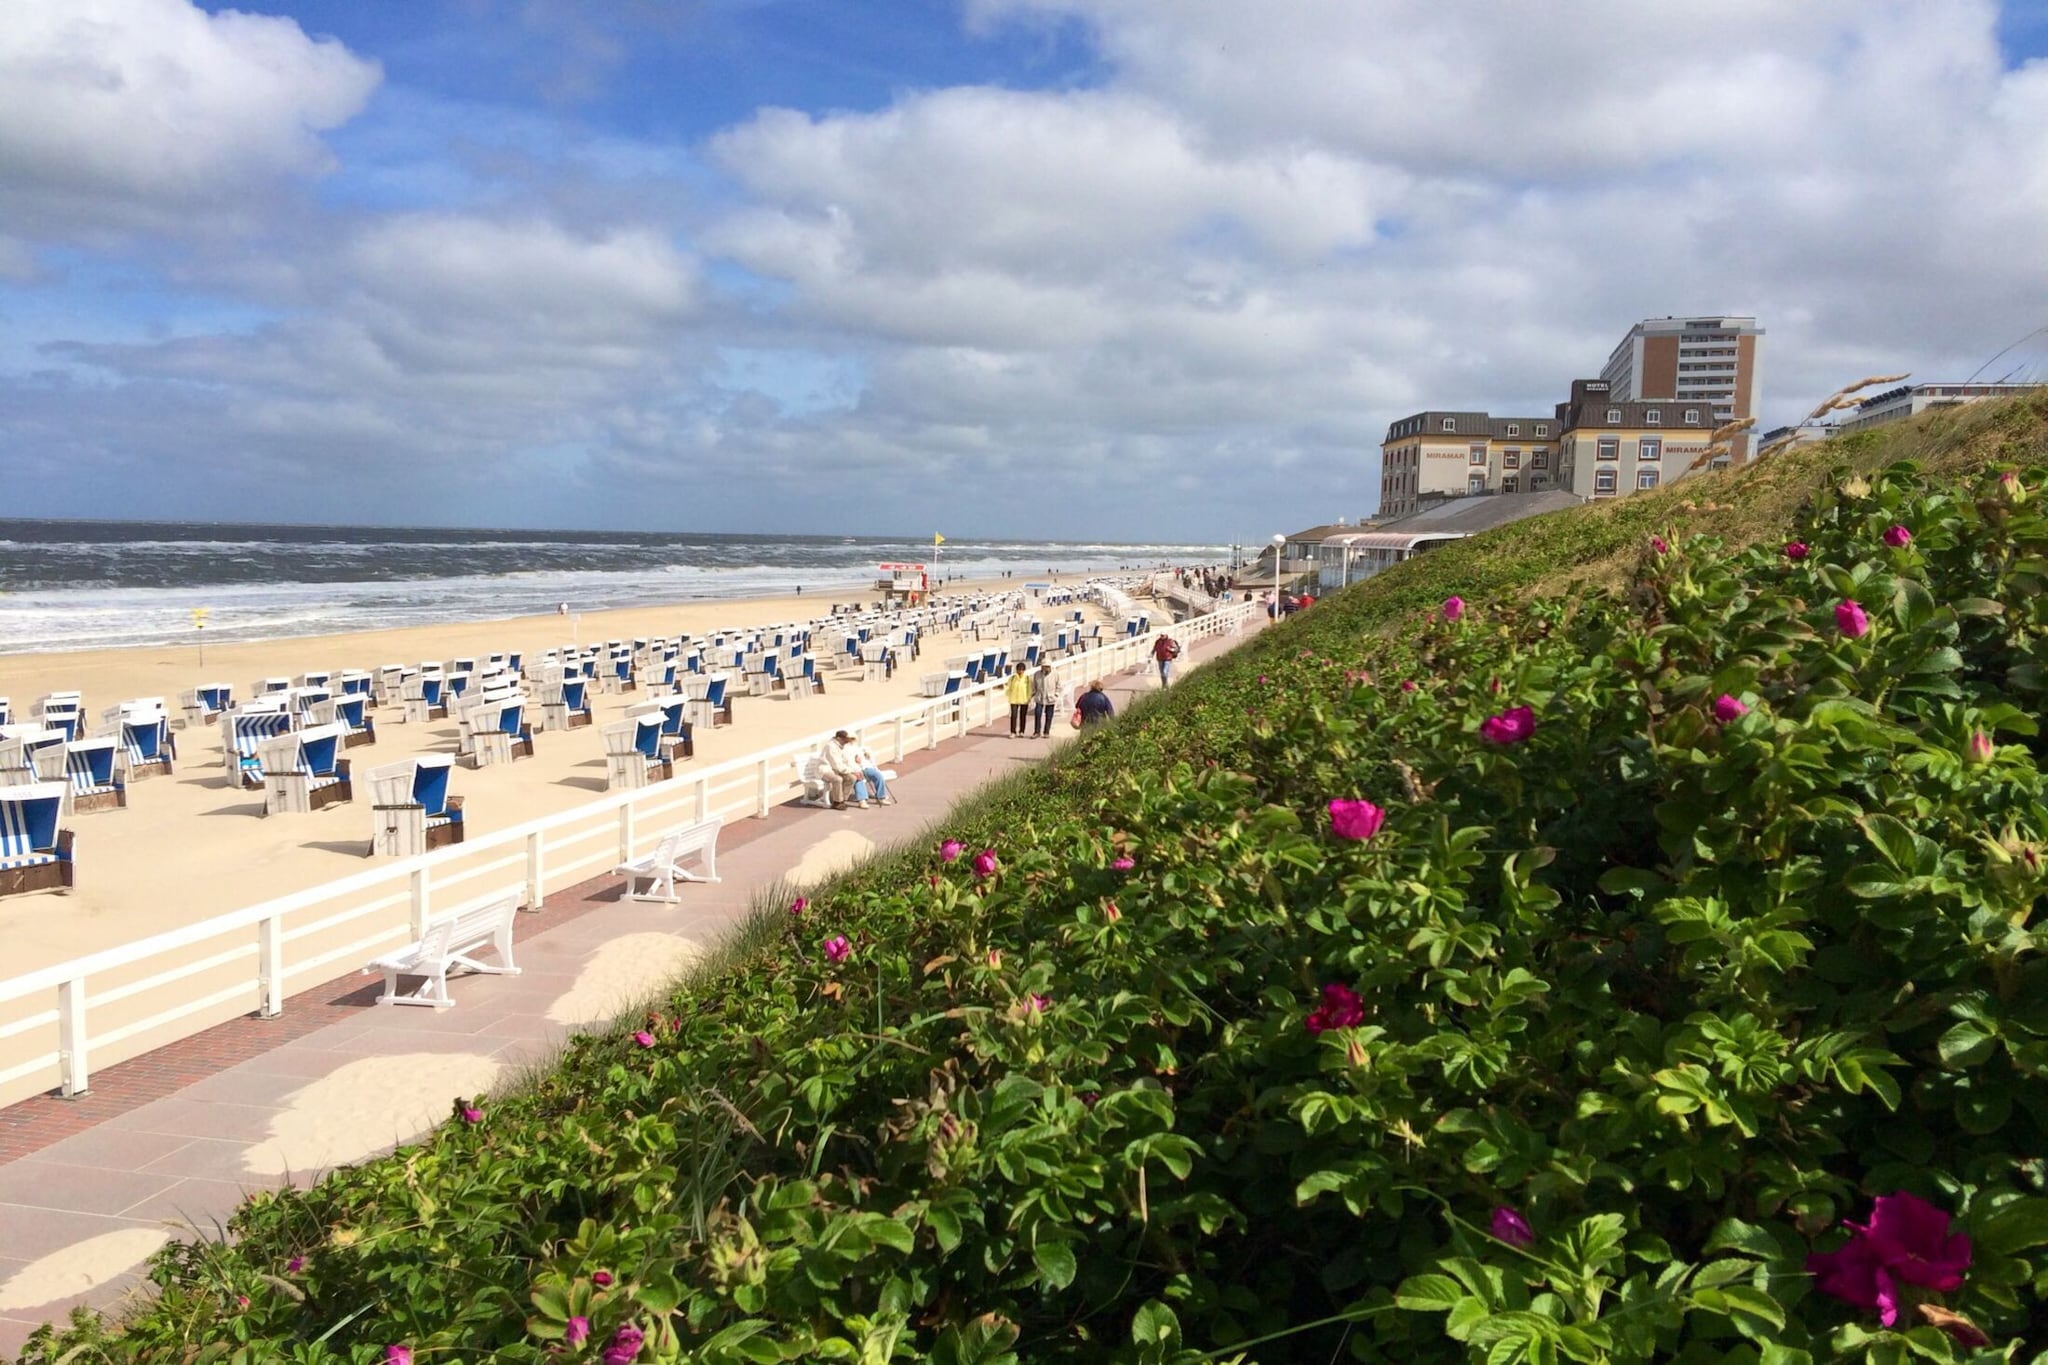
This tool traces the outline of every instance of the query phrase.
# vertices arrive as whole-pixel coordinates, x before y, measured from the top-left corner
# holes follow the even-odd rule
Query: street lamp
[[[1281,577],[1283,554],[1286,538],[1284,534],[1277,533],[1270,538],[1275,550],[1275,592],[1273,602],[1273,620],[1277,623],[1282,616],[1281,605]]]

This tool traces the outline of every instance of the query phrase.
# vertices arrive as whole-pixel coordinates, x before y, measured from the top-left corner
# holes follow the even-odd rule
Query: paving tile
[[[439,1034],[403,1029],[372,1029],[359,1034],[340,1049],[353,1053],[356,1058],[410,1054],[461,1054],[492,1055],[503,1043],[497,1037],[478,1034]]]
[[[206,1138],[225,1138],[253,1141],[267,1136],[272,1118],[278,1111],[279,1106],[260,1106],[220,1102],[203,1102],[174,1097],[155,1101],[137,1110],[108,1119],[105,1126]]]
[[[237,1064],[235,1070],[250,1074],[261,1074],[304,1081],[319,1079],[355,1059],[351,1054],[295,1042],[283,1046]]]
[[[292,1094],[310,1082],[308,1078],[279,1075],[273,1072],[246,1069],[239,1064],[220,1073],[185,1087],[178,1092],[178,1098],[190,1101],[276,1109],[289,1106]]]
[[[152,1227],[147,1221],[112,1216],[85,1214],[25,1205],[0,1204],[0,1258],[29,1262],[104,1233],[130,1228]]]
[[[221,1236],[230,1216],[251,1191],[276,1187],[281,1182],[268,1177],[249,1177],[246,1182],[200,1178],[182,1178],[165,1190],[121,1211],[120,1217],[188,1228],[208,1238]]]
[[[168,1177],[172,1180],[195,1179],[245,1185],[251,1189],[271,1188],[282,1182],[272,1177],[250,1173],[245,1164],[247,1154],[256,1144],[228,1139],[195,1139],[184,1147],[149,1164],[145,1169],[150,1174]]]
[[[27,1206],[92,1214],[112,1214],[168,1187],[172,1180],[160,1175],[46,1161],[40,1154],[0,1167],[0,1205]]]
[[[194,1140],[181,1135],[122,1129],[100,1125],[42,1149],[29,1159],[120,1171],[136,1171]],[[0,1166],[0,1182],[13,1166]]]

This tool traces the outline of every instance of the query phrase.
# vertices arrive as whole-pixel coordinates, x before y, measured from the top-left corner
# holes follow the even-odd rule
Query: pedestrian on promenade
[[[1091,728],[1112,718],[1114,714],[1113,703],[1104,690],[1102,680],[1094,680],[1078,700],[1076,708],[1082,728]]]
[[[1036,672],[1031,676],[1033,713],[1033,738],[1050,736],[1059,699],[1057,683],[1049,662],[1041,661]]]
[[[1004,690],[1010,713],[1009,733],[1013,736],[1024,736],[1032,694],[1032,682],[1026,671],[1026,664],[1018,662],[1005,683]]]
[[[1157,667],[1162,688],[1169,686],[1172,663],[1180,656],[1181,646],[1169,633],[1161,632],[1155,642],[1152,653]]]

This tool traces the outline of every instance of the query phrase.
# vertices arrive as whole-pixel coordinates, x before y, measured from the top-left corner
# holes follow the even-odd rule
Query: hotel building
[[[1704,407],[1711,413],[1710,428],[1738,419],[1756,416],[1759,410],[1758,348],[1762,332],[1754,317],[1717,316],[1649,318],[1634,325],[1613,351],[1600,377],[1609,387],[1612,397],[1624,403],[1676,400]],[[1743,432],[1730,442],[1732,462],[1745,462],[1757,447],[1752,432]]]
[[[1424,495],[1457,496],[1468,494],[1537,492],[1559,487],[1554,471],[1559,423],[1555,417],[1493,417],[1483,412],[1425,411],[1391,423],[1382,445],[1382,487],[1378,518],[1406,517],[1419,509]]]
[[[1710,404],[1703,400],[1627,401],[1616,396],[1607,380],[1577,380],[1572,383],[1570,400],[1557,406],[1554,426],[1559,432],[1556,486],[1588,499],[1611,498],[1660,486],[1684,477],[1707,449],[1716,418]],[[1726,454],[1716,457],[1714,467],[1727,463]]]

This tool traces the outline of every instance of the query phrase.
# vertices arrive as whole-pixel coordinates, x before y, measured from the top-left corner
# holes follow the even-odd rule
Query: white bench
[[[681,900],[675,884],[677,880],[713,883],[720,881],[715,869],[717,839],[722,823],[717,818],[692,824],[664,835],[651,853],[621,863],[612,871],[627,878],[624,899],[675,903]],[[693,860],[702,863],[702,874],[686,869],[682,864]],[[648,884],[644,891],[638,886],[643,880]]]
[[[450,1007],[456,1002],[448,995],[446,977],[450,969],[460,967],[483,973],[515,975],[521,973],[513,958],[513,926],[523,892],[515,886],[467,903],[442,916],[431,918],[422,939],[373,961],[362,969],[364,975],[382,971],[386,987],[376,1003]],[[419,989],[409,996],[398,993],[401,974],[423,977]],[[493,949],[500,966],[478,962],[473,955],[485,948]]]

